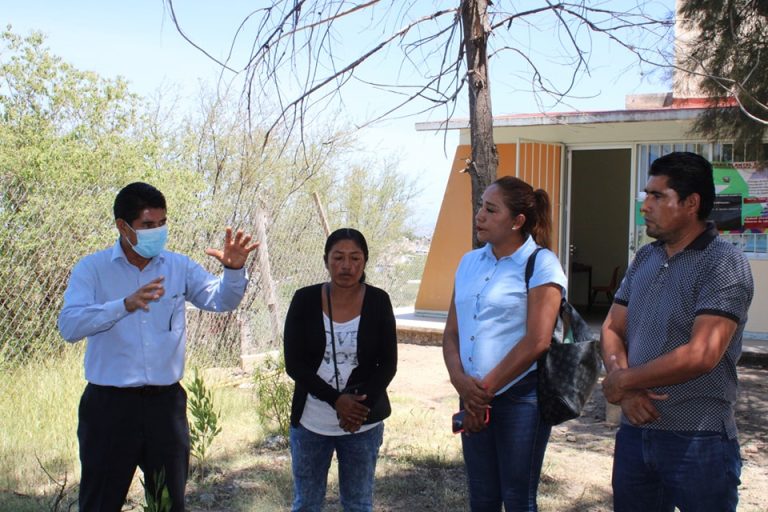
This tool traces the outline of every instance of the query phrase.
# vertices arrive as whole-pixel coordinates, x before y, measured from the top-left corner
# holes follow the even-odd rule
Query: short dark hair
[[[369,258],[369,252],[367,242],[363,234],[359,231],[353,228],[340,228],[331,233],[326,240],[323,259],[326,264],[328,263],[328,256],[334,245],[343,240],[351,240],[360,248],[363,253],[365,262],[367,263]],[[364,271],[359,281],[362,283],[365,282],[365,272]]]
[[[130,224],[140,216],[140,212],[147,208],[158,208],[167,209],[164,195],[155,187],[146,183],[140,182],[135,182],[126,186],[120,190],[115,199],[113,209],[115,219],[121,219]]]
[[[653,161],[649,171],[649,176],[667,176],[669,187],[676,191],[681,202],[692,194],[697,193],[700,197],[700,205],[697,215],[699,220],[707,219],[714,205],[715,193],[712,164],[700,155],[690,152],[672,152]]]

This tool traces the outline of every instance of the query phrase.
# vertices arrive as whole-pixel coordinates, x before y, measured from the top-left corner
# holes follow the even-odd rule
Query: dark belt
[[[180,384],[176,383],[169,385],[149,385],[133,387],[126,387],[106,386],[89,383],[88,386],[91,386],[100,390],[117,393],[127,393],[143,395],[159,395],[179,388]]]

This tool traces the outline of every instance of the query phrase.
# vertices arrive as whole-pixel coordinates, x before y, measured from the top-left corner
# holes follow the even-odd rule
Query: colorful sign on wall
[[[761,167],[755,162],[738,162],[736,163],[715,163],[713,167],[716,197],[714,209],[710,218],[716,222],[720,231],[725,232],[739,232],[762,233],[768,232],[768,167]]]

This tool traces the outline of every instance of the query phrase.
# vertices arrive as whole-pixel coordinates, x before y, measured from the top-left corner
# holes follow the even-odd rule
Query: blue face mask
[[[137,241],[136,245],[132,245],[129,239],[128,242],[136,253],[145,258],[150,259],[158,255],[164,249],[168,236],[168,226],[164,225],[156,228],[135,230],[126,223],[131,230],[137,235]]]

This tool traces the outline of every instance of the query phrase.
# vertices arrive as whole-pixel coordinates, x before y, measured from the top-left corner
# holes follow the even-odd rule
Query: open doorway
[[[610,304],[612,295],[627,268],[631,177],[631,149],[571,150],[571,185],[569,249],[570,253],[569,300],[589,321],[601,322]]]

